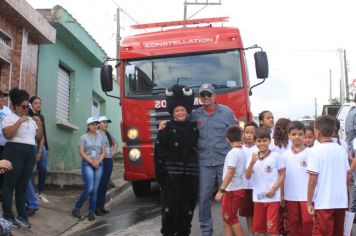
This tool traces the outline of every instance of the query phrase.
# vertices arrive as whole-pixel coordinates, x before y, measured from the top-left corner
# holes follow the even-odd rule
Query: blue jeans
[[[44,191],[45,183],[47,172],[47,164],[48,160],[47,151],[45,147],[43,147],[40,159],[38,163],[37,162],[38,180],[38,191],[39,193],[43,193]],[[36,150],[37,152],[37,147]]]
[[[40,207],[36,195],[34,187],[32,182],[32,178],[30,178],[30,179],[27,186],[27,208],[34,209],[38,209]]]
[[[212,195],[216,185],[220,186],[222,181],[223,165],[218,165],[216,166],[199,166],[199,218],[201,231],[203,236],[212,236],[213,232],[213,221],[211,211],[211,207]]]
[[[103,162],[103,172],[99,186],[98,191],[96,206],[96,208],[104,208],[105,204],[105,199],[108,186],[109,182],[112,172],[113,166],[113,162],[112,158],[105,158]]]
[[[83,160],[82,163],[82,175],[85,186],[85,188],[75,205],[75,209],[80,209],[89,196],[90,196],[89,207],[89,213],[93,213],[95,209],[96,205],[97,194],[100,181],[103,171],[103,165],[100,165],[99,169],[97,170],[92,167],[89,163]]]

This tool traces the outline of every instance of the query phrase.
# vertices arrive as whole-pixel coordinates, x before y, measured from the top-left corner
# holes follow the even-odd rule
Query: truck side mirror
[[[269,74],[269,70],[268,61],[267,55],[265,51],[258,51],[254,53],[254,55],[255,65],[257,78],[261,79],[265,79],[267,78]]]
[[[106,92],[112,91],[113,89],[112,73],[113,69],[111,65],[108,65],[104,64],[101,68],[100,78],[101,82],[101,86],[103,91]]]

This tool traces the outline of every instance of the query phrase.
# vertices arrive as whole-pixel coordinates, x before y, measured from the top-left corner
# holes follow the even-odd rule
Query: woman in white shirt
[[[25,202],[26,204],[26,188],[32,173],[35,163],[35,139],[41,139],[42,135],[42,125],[40,119],[37,117],[30,118],[28,115],[29,105],[29,94],[24,90],[15,88],[9,91],[9,95],[12,107],[12,113],[4,117],[2,121],[2,130],[7,142],[5,145],[3,153],[3,158],[11,162],[13,167],[13,170],[4,174],[2,193],[2,205],[4,218],[11,222],[14,227],[23,227],[30,228],[31,224],[27,221]],[[16,193],[15,198],[18,215],[15,220],[12,210],[12,200],[14,189]]]

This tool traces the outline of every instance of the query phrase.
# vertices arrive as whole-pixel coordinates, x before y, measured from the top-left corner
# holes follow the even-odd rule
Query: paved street
[[[160,208],[158,187],[155,186],[152,194],[150,197],[142,198],[136,198],[130,188],[121,194],[121,195],[112,206],[110,214],[102,217],[97,217],[95,223],[84,222],[71,232],[74,232],[66,235],[75,236],[94,236],[98,235],[123,236],[160,236]],[[215,231],[214,235],[219,236],[224,235],[223,226],[220,214],[220,205],[221,204],[214,202],[213,207],[214,227]],[[191,235],[196,236],[200,235],[200,232],[198,218],[198,208],[197,206],[193,220],[192,232]],[[245,221],[243,218],[242,222],[245,233],[247,234]],[[351,236],[356,236],[355,231]]]
[[[111,213],[109,215],[99,218],[95,223],[85,230],[79,232],[72,235],[92,236],[99,235],[107,235],[134,236],[139,235],[156,236],[160,235],[160,208],[158,188],[156,186],[151,196],[146,198],[136,198],[130,189],[121,196],[121,201],[117,203],[117,205],[113,206]],[[223,235],[223,226],[220,215],[220,203],[214,203],[213,208],[215,235]],[[200,233],[198,218],[198,207],[197,207],[194,215],[192,231],[191,235],[199,235]],[[245,223],[244,219],[242,223]]]

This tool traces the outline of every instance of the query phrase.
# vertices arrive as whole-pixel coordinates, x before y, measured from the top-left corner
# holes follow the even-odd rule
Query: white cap
[[[87,120],[87,124],[92,124],[90,123],[98,122],[98,119],[95,117],[89,117]]]
[[[101,116],[98,118],[98,122],[105,122],[105,121],[109,123],[111,123],[111,120],[105,116]]]

